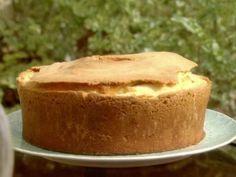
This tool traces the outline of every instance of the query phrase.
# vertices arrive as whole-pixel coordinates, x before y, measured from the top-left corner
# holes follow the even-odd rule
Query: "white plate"
[[[23,153],[43,157],[57,162],[75,165],[94,167],[129,167],[146,166],[153,165],[162,164],[182,159],[192,155],[201,153],[209,151],[223,146],[233,141],[236,137],[236,121],[229,117],[221,113],[211,110],[207,110],[206,114],[205,129],[206,136],[199,144],[191,146],[186,148],[158,153],[154,153],[133,155],[117,155],[107,156],[85,155],[81,155],[65,153],[57,152],[47,150],[31,145],[23,140],[22,135],[22,121],[21,112],[19,111],[9,114],[12,134],[13,138],[13,142],[15,146],[15,150]]]

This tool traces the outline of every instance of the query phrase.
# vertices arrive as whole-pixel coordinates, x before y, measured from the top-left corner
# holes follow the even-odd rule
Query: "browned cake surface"
[[[147,52],[145,53],[136,54],[120,55],[92,56],[79,59],[74,61],[57,63],[52,64],[52,65],[37,67],[38,72],[35,72],[31,79],[31,82],[42,83],[76,83],[92,85],[109,84],[122,84],[139,81],[144,82],[158,82],[166,84],[171,83],[177,83],[177,73],[181,71],[189,71],[192,67],[198,66],[193,62],[188,60],[177,54],[168,52]]]
[[[58,63],[52,65],[46,66],[35,67],[20,74],[18,78],[18,89],[20,97],[23,115],[23,135],[26,140],[33,144],[47,149],[84,154],[127,154],[156,152],[176,149],[198,143],[204,137],[203,123],[204,125],[204,116],[210,92],[211,82],[205,77],[190,74],[188,71],[196,65],[196,64],[176,54],[165,52],[153,52],[147,53],[128,55],[95,56],[84,58],[70,62]],[[186,76],[182,76],[181,72],[187,72]]]

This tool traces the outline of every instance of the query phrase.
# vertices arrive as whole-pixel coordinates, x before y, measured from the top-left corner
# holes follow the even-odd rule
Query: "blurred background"
[[[49,64],[56,61],[71,60],[82,56],[96,54],[121,53],[130,53],[146,51],[174,51],[196,62],[200,65],[195,71],[209,77],[214,83],[211,97],[209,107],[219,110],[226,113],[231,116],[236,117],[236,1],[232,0],[197,0],[193,1],[183,0],[111,0],[43,0],[39,1],[33,0],[0,0],[0,99],[5,108],[8,112],[19,108],[19,101],[16,90],[16,84],[15,79],[18,73],[32,66],[37,65]]]
[[[209,107],[225,113],[236,119],[236,0],[196,0],[192,1],[186,0],[39,0],[0,0],[0,102],[8,113],[19,108],[19,100],[16,89],[16,76],[22,71],[32,66],[48,64],[58,61],[71,60],[91,54],[130,53],[148,51],[173,51],[197,62],[200,66],[194,71],[209,77],[214,82]],[[64,177],[69,176],[73,177],[80,176],[117,176],[155,176],[152,174],[159,174],[158,176],[190,176],[200,176],[205,177],[216,176],[235,177],[236,148],[228,146],[223,149],[204,154],[175,163],[162,166],[147,167],[121,170],[112,169],[108,170],[67,166],[36,157],[15,153],[15,160],[14,177]]]
[[[145,1],[127,0],[78,0],[46,0],[42,1],[28,0],[0,0],[0,98],[1,102],[8,111],[15,110],[19,105],[19,101],[16,90],[16,84],[15,79],[19,72],[34,65],[39,65],[48,64],[56,61],[71,60],[82,56],[96,54],[121,53],[129,53],[147,51],[174,51],[200,64],[196,71],[208,76],[214,83],[209,107],[225,112],[231,116],[236,117],[236,22],[236,1],[230,0],[197,0],[190,2],[186,0],[178,0],[174,1],[166,0],[149,0]]]

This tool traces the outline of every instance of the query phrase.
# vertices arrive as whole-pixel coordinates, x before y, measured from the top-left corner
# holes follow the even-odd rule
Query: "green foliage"
[[[211,100],[211,107],[219,107],[231,115],[236,115],[235,99],[236,81],[236,1],[202,0],[191,1],[183,0],[178,0],[174,1],[166,0],[149,0],[145,1],[127,0],[93,0],[89,1],[85,0],[45,0],[41,1],[27,0],[15,0],[12,5],[13,13],[9,19],[0,21],[0,98],[4,93],[4,89],[9,88],[16,89],[15,80],[16,75],[21,71],[30,66],[60,61],[66,58],[74,58],[86,55],[112,53],[129,53],[154,50],[159,51],[163,50],[176,52],[195,61],[200,65],[196,71],[208,76],[214,82]]]

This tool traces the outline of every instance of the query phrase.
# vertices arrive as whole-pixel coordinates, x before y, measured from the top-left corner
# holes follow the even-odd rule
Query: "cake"
[[[112,155],[119,154],[133,154],[148,153],[166,151],[182,148],[199,143],[204,138],[204,118],[211,88],[211,81],[206,77],[194,74],[190,70],[198,65],[197,64],[177,54],[169,52],[143,52],[145,53],[118,55],[99,55],[86,57],[71,61],[65,62],[59,62],[49,65],[33,67],[19,74],[17,79],[18,91],[22,110],[23,124],[23,138],[30,144],[43,148],[56,151],[80,154]]]

